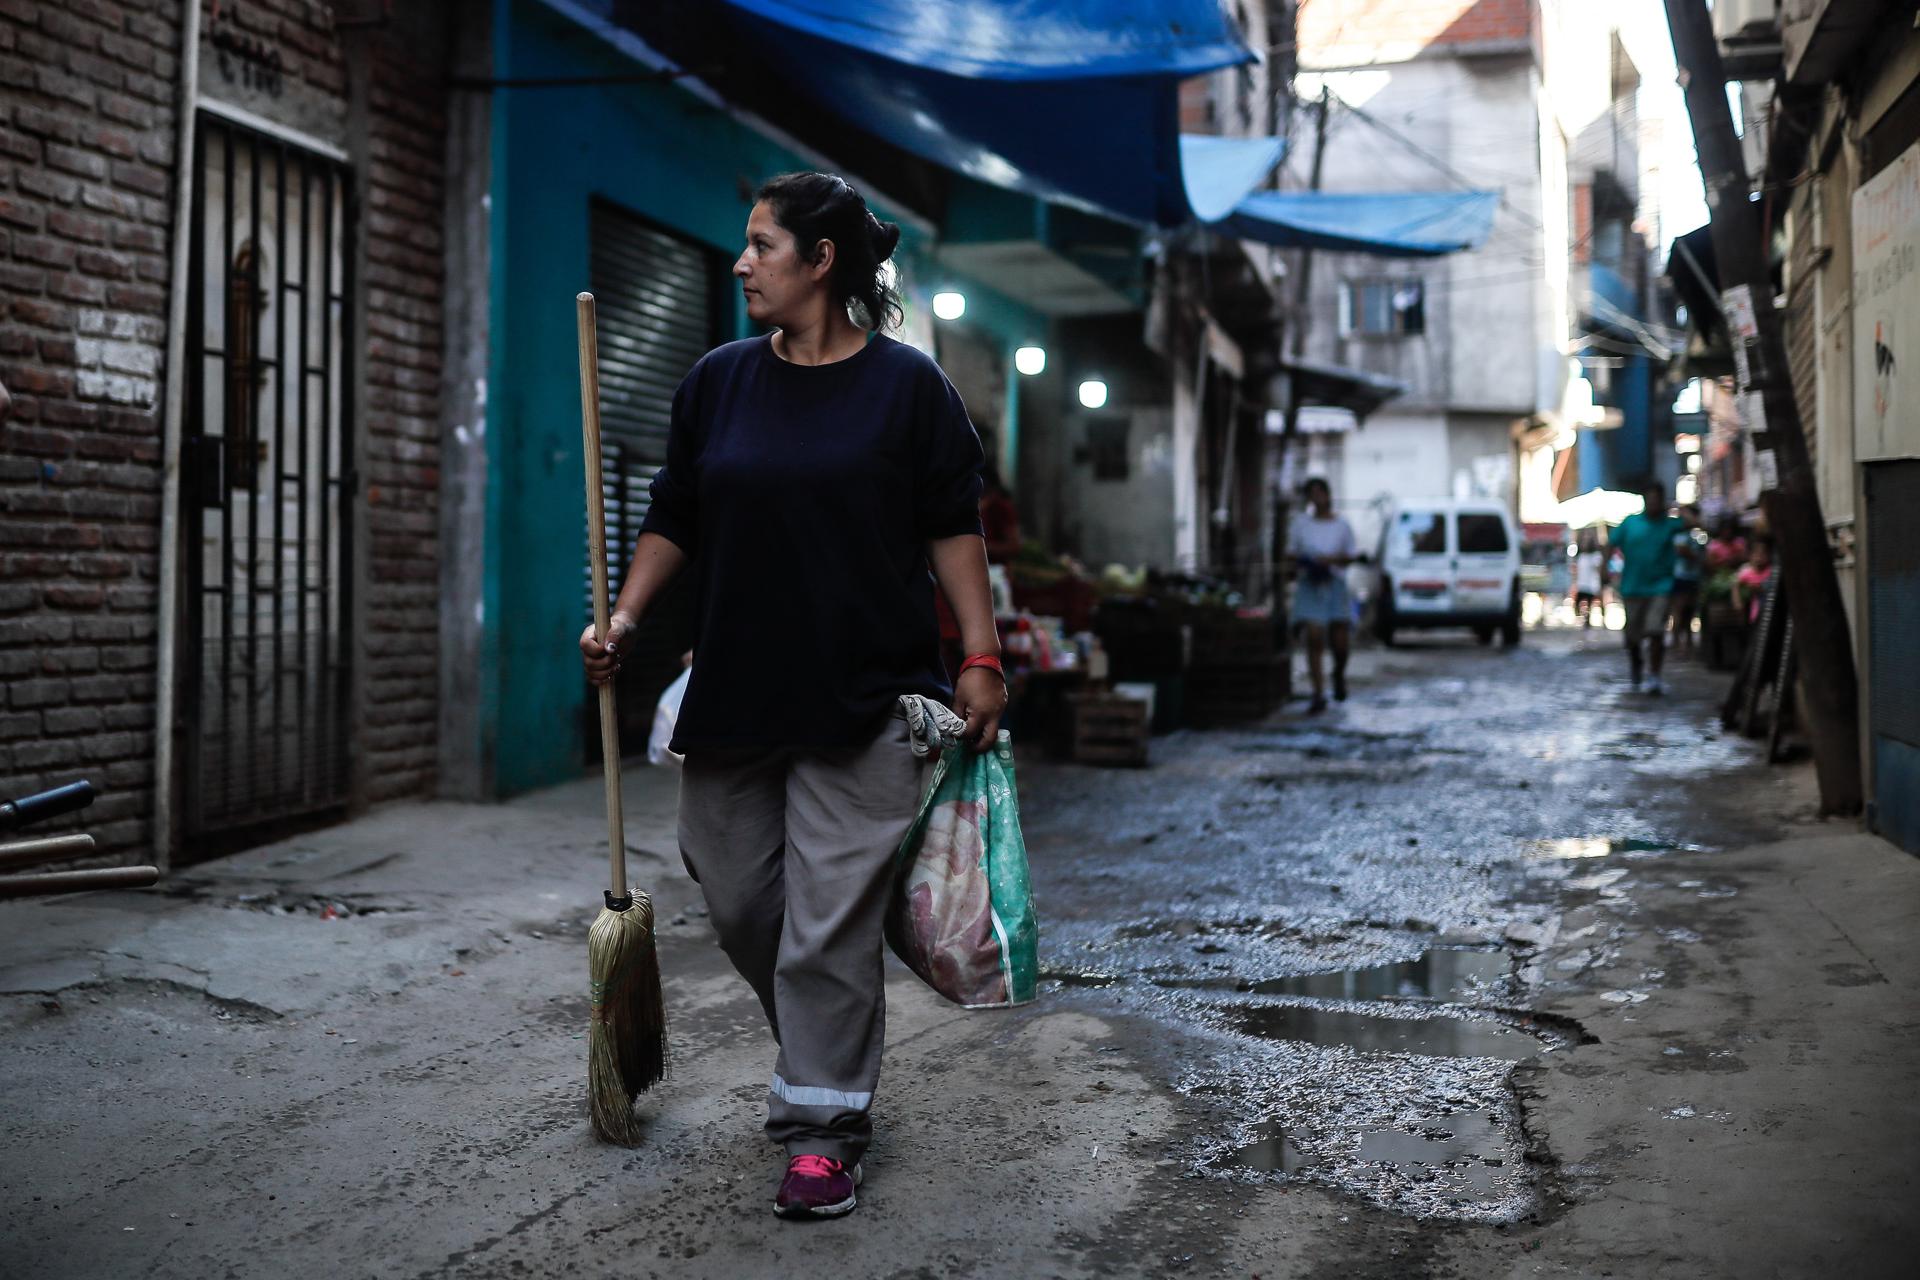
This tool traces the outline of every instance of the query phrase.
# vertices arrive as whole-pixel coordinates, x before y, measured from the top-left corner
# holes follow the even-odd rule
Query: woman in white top
[[[1582,535],[1575,563],[1575,609],[1585,628],[1592,628],[1596,613],[1600,614],[1602,626],[1604,622],[1602,597],[1604,582],[1604,550],[1591,532]]]
[[[1296,581],[1292,612],[1295,625],[1305,632],[1308,649],[1308,666],[1313,692],[1310,715],[1326,711],[1323,675],[1323,656],[1330,637],[1333,654],[1333,697],[1343,702],[1347,695],[1345,672],[1350,650],[1352,607],[1345,570],[1357,558],[1357,544],[1352,528],[1343,518],[1333,515],[1330,487],[1323,478],[1308,479],[1303,490],[1311,510],[1294,518],[1289,529],[1288,554],[1295,567]]]

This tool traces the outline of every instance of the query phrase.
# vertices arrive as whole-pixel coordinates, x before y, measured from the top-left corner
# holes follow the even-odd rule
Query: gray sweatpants
[[[893,855],[915,813],[920,795],[920,763],[908,745],[906,721],[897,715],[864,747],[827,750],[774,749],[693,751],[686,754],[680,788],[679,836],[683,858],[703,890],[722,948],[759,996],[779,1047],[769,1098],[767,1135],[791,1154],[818,1154],[854,1163],[871,1138],[870,1108],[880,1069],[885,1015],[881,935]]]

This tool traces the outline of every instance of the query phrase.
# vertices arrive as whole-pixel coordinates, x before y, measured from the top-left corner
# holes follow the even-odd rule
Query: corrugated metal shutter
[[[598,310],[603,444],[603,484],[606,497],[611,592],[617,594],[648,506],[650,481],[665,462],[672,396],[683,376],[716,341],[716,287],[721,267],[712,251],[659,229],[614,205],[596,200],[590,211],[590,280]],[[654,606],[629,651],[618,687],[623,747],[632,750],[644,744],[659,694],[680,670],[679,658],[691,641],[691,592],[682,583]],[[582,598],[590,616],[592,600],[588,569]],[[589,722],[589,752],[597,756],[598,733]]]

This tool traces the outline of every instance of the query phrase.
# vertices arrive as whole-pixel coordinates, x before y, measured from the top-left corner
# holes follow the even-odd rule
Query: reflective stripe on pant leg
[[[771,1091],[775,1097],[794,1106],[830,1108],[863,1111],[870,1110],[873,1096],[871,1092],[852,1093],[816,1086],[796,1086],[789,1084],[777,1071],[772,1078]]]

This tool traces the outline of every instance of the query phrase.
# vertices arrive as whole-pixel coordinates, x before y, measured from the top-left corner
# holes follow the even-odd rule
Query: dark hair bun
[[[899,225],[877,220],[858,191],[838,176],[813,171],[782,174],[762,184],[754,200],[768,204],[777,223],[794,236],[803,254],[812,255],[821,241],[831,241],[837,249],[831,283],[839,300],[849,305],[851,317],[869,329],[885,329],[897,325],[903,317],[899,297],[880,268],[893,254],[901,236]]]

